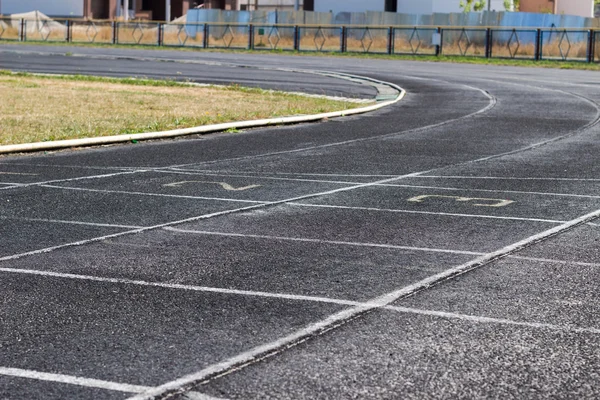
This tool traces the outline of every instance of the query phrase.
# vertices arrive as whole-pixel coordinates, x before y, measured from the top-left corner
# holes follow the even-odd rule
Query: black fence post
[[[66,23],[66,36],[65,38],[67,43],[71,42],[71,37],[72,25],[70,20],[67,20]]]
[[[342,53],[346,52],[347,48],[347,28],[344,26],[343,25],[340,29],[340,52]]]
[[[159,47],[163,45],[164,25],[160,23],[157,23],[157,46],[159,46]]]
[[[203,48],[208,48],[209,44],[209,26],[206,22],[203,26]]]
[[[113,36],[112,40],[113,44],[118,44],[118,23],[117,21],[113,21],[112,24],[112,28]]]
[[[395,32],[393,27],[389,27],[388,30],[388,46],[387,51],[388,55],[392,55],[394,53],[394,49],[395,45],[394,42],[395,36]]]
[[[486,31],[486,40],[485,57],[487,58],[491,58],[492,54],[492,36],[493,34],[491,28],[487,28]]]
[[[26,41],[27,37],[26,36],[26,23],[25,19],[21,19],[20,24],[20,41]]]
[[[440,27],[438,27],[437,32],[439,35],[439,45],[436,45],[436,56],[440,56],[443,55],[443,38],[444,32],[442,28]]]
[[[294,43],[293,47],[295,51],[300,51],[300,29],[298,25],[294,26],[294,34],[293,32],[294,38]]]
[[[596,55],[597,50],[596,46],[597,44],[599,32],[597,30],[593,30],[592,33],[592,41],[591,54],[591,58],[592,62],[596,62],[595,61],[597,54]]]
[[[541,29],[537,29],[536,37],[535,54],[535,60],[538,61],[542,59],[542,41],[543,43],[542,31]]]
[[[595,39],[595,35],[593,30],[589,30],[588,33],[588,45],[587,58],[587,62],[590,63],[594,62],[595,54],[594,56]]]
[[[254,26],[251,24],[249,24],[248,27],[248,50],[253,50],[254,48]]]

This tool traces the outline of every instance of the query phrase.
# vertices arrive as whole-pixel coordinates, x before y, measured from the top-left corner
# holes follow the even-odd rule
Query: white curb
[[[313,73],[345,79],[355,79],[381,86],[392,88],[399,93],[395,99],[384,101],[374,105],[341,111],[317,114],[285,117],[247,121],[217,124],[165,131],[98,137],[92,138],[39,142],[0,146],[0,154],[49,150],[65,148],[113,144],[134,141],[168,138],[194,134],[210,133],[224,131],[231,129],[242,129],[309,122],[371,112],[396,103],[402,100],[406,94],[405,90],[394,84],[358,76],[319,71],[307,71],[295,70],[304,73]]]

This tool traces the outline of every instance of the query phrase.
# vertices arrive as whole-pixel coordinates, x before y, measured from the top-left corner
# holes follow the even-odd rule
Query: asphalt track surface
[[[133,50],[0,46],[0,68],[41,72],[180,78],[212,83],[238,83],[285,90],[369,98],[376,95],[371,87],[316,75],[270,70],[284,68],[336,71],[365,76],[396,84],[408,91],[404,101],[374,113],[316,123],[116,146],[0,157],[0,399],[77,399],[174,398],[178,399],[483,398],[598,398],[600,394],[600,223],[600,78],[593,72],[353,59]]]

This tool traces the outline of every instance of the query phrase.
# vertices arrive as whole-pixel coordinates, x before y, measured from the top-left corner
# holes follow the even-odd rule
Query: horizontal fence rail
[[[238,49],[275,51],[327,52],[369,53],[374,54],[423,55],[565,61],[600,62],[600,30],[592,29],[536,28],[476,27],[372,26],[292,25],[270,24],[187,23],[131,22],[76,20],[31,20],[0,18],[0,41],[27,41],[120,44],[155,46]]]

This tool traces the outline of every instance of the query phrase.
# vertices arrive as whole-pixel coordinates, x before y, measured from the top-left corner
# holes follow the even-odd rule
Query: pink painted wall
[[[559,0],[557,4],[557,14],[574,15],[585,17],[594,17],[594,0]]]

